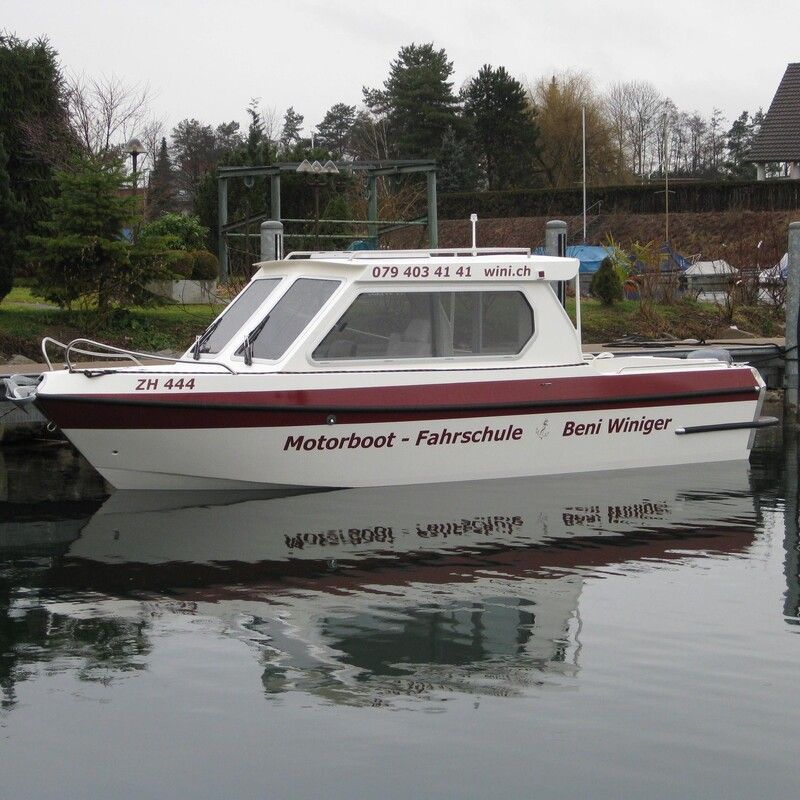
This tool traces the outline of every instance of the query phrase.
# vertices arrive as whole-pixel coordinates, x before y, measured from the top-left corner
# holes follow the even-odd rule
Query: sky
[[[0,28],[21,38],[48,37],[67,71],[92,77],[115,75],[129,84],[149,84],[154,114],[164,119],[168,129],[183,118],[195,118],[211,124],[237,119],[245,127],[247,105],[253,97],[282,114],[289,105],[305,116],[306,134],[336,101],[360,106],[362,86],[379,87],[388,75],[389,63],[404,44],[430,42],[445,49],[455,68],[454,82],[457,89],[485,63],[505,67],[513,76],[529,81],[568,69],[588,72],[601,90],[614,81],[649,80],[681,109],[709,115],[715,106],[731,121],[744,110],[767,109],[787,63],[800,60],[800,0],[673,0],[657,2],[646,0],[527,0],[462,0],[458,3],[435,0],[328,0],[193,0],[0,0]]]

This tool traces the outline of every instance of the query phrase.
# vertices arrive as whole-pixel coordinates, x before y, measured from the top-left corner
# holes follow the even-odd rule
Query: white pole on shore
[[[799,378],[798,371],[798,318],[800,310],[800,220],[789,224],[788,249],[785,347],[785,377],[784,381],[785,391],[785,420],[793,424],[797,423]]]
[[[582,108],[582,168],[583,176],[582,180],[583,198],[583,243],[586,243],[587,237],[587,201],[586,178],[586,130],[585,105]]]

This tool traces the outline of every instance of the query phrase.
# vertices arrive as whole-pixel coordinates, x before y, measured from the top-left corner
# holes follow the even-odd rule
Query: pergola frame
[[[219,167],[217,171],[218,183],[218,221],[220,278],[224,281],[228,276],[228,247],[227,234],[253,223],[269,219],[281,222],[281,175],[285,173],[295,173],[299,164],[286,162],[263,166],[237,166]],[[438,232],[436,166],[435,160],[386,160],[374,161],[336,162],[339,173],[358,172],[366,173],[368,184],[368,237],[375,239],[379,234],[377,178],[386,176],[422,173],[426,175],[427,185],[427,216],[423,219],[428,229],[429,246],[433,249],[438,248]],[[269,215],[259,215],[228,224],[228,181],[235,178],[245,178],[268,177],[270,181],[270,202]]]

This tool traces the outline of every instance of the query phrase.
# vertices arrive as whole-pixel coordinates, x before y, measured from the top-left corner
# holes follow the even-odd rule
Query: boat
[[[475,249],[291,253],[282,259],[260,263],[248,284],[180,358],[168,359],[79,339],[63,346],[66,369],[47,371],[30,387],[13,378],[6,381],[9,400],[34,402],[112,485],[120,489],[218,490],[347,488],[510,478],[746,459],[757,428],[776,422],[760,415],[766,387],[755,369],[703,351],[688,359],[582,353],[579,295],[574,325],[553,287],[577,279],[577,259],[535,255],[529,249]],[[77,357],[129,359],[125,364],[79,366]],[[47,338],[42,349],[50,363]]]

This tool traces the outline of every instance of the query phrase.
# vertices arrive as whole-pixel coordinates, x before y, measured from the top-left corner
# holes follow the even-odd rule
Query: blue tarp
[[[579,259],[581,273],[592,274],[598,270],[603,260],[614,251],[610,248],[594,245],[582,244],[567,247],[566,256]]]
[[[613,253],[613,248],[598,245],[580,244],[567,247],[566,256],[580,259],[580,273],[587,274],[592,274],[598,270],[604,258]],[[671,271],[677,269],[684,272],[691,264],[684,257],[665,244],[660,248],[660,252],[666,254],[667,258],[662,264],[662,271]],[[544,254],[544,247],[539,247],[532,251],[536,254]],[[641,266],[636,263],[635,268],[641,270]]]
[[[611,254],[612,249],[601,246],[584,244],[567,246],[566,257],[577,258],[580,262],[580,273],[591,274],[597,271],[604,258]],[[544,255],[545,251],[544,247],[537,247],[532,252],[539,255]]]

